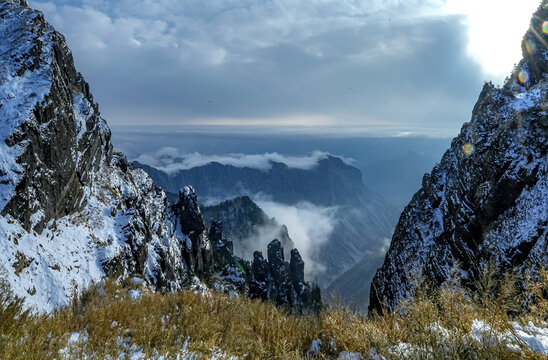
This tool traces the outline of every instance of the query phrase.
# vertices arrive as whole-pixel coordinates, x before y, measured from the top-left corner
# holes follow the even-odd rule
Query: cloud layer
[[[443,14],[443,0],[379,1],[267,0],[263,1],[239,0],[201,2],[166,0],[67,0],[52,2],[35,0],[30,3],[45,12],[47,17],[58,29],[66,34],[78,67],[90,83],[108,121],[114,124],[195,125],[213,124],[267,126],[299,126],[315,130],[346,131],[350,126],[382,131],[424,133],[439,132],[453,134],[469,116],[470,109],[486,77],[479,65],[470,60],[467,51],[467,29],[462,16]]]
[[[317,165],[318,161],[326,158],[330,154],[319,150],[313,151],[309,156],[293,156],[283,155],[275,152],[260,154],[245,154],[241,153],[221,155],[204,155],[196,152],[187,154],[181,153],[178,149],[171,147],[165,147],[153,153],[142,154],[133,160],[149,165],[168,174],[172,174],[180,170],[187,170],[192,168],[202,166],[214,162],[241,168],[246,167],[267,171],[272,168],[272,162],[286,163],[287,167],[307,170],[311,169]],[[349,164],[353,159],[342,158]]]

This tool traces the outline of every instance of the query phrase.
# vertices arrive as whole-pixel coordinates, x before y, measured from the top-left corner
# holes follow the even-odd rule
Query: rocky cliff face
[[[284,255],[286,258],[290,258],[290,250],[296,247],[288,233],[288,228],[284,225],[280,225],[274,218],[270,218],[262,209],[247,196],[244,196],[224,201],[218,205],[202,207],[202,213],[206,223],[211,224],[216,220],[221,221],[224,226],[224,234],[233,241],[234,253],[243,258],[247,259],[251,259],[254,250],[261,248],[275,238],[279,240],[285,250]]]
[[[311,286],[304,278],[304,270],[305,264],[297,249],[291,249],[290,254],[290,262],[285,261],[284,254],[284,248],[278,239],[271,240],[267,248],[267,259],[264,258],[262,252],[258,251],[254,252],[252,263],[234,255],[232,241],[228,238],[223,237],[223,225],[221,221],[214,220],[209,231],[214,250],[216,275],[226,283],[234,284],[233,288],[228,287],[228,291],[237,290],[255,299],[274,302],[276,305],[290,308],[298,313],[309,312],[318,313],[322,306],[321,294],[318,286]],[[225,285],[223,291],[227,291],[227,286]]]
[[[86,82],[74,67],[72,56],[62,35],[56,32],[44,19],[42,13],[29,8],[25,1],[1,0],[0,8],[0,245],[3,250],[0,256],[0,275],[17,295],[25,298],[28,305],[44,312],[68,303],[74,294],[107,276],[119,277],[142,276],[157,290],[168,291],[180,289],[188,271],[205,272],[211,264],[211,250],[193,193],[189,188],[183,191],[180,202],[171,209],[163,192],[158,190],[143,170],[133,168],[122,154],[114,153],[110,141],[110,130],[100,115]]]
[[[422,186],[402,213],[383,266],[377,271],[371,286],[371,309],[380,310],[383,306],[389,311],[394,310],[399,301],[413,293],[414,277],[423,276],[440,285],[448,279],[453,268],[465,284],[471,285],[488,262],[494,262],[502,272],[510,268],[523,269],[528,266],[547,265],[548,201],[548,120],[547,112],[548,88],[548,36],[542,25],[548,18],[548,2],[544,0],[531,21],[531,25],[523,40],[523,59],[502,89],[486,83],[473,110],[472,121],[464,124],[460,134],[456,137],[438,165],[424,177]]]
[[[184,245],[183,256],[186,264],[196,272],[201,273],[206,272],[213,266],[213,254],[205,223],[202,216],[195,191],[192,186],[186,186],[179,190],[179,202],[175,204],[172,208],[175,215],[175,224],[179,224],[183,235],[191,242]]]
[[[71,52],[67,47],[63,36],[46,23],[41,13],[30,10],[21,2],[3,2],[0,15],[2,19],[0,40],[2,65],[1,86],[3,97],[0,109],[2,122],[2,153],[10,155],[3,157],[0,181],[2,216],[10,215],[18,220],[26,230],[32,229],[41,234],[47,221],[80,211],[85,207],[84,189],[92,180],[91,173],[98,170],[103,160],[109,161],[111,157],[110,132],[104,121],[99,116],[98,107],[93,101],[88,85],[74,67]]]

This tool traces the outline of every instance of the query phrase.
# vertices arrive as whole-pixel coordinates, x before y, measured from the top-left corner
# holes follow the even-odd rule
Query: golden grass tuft
[[[243,298],[231,298],[223,294],[200,295],[188,290],[164,295],[151,292],[145,285],[128,281],[121,284],[110,280],[92,287],[69,306],[48,315],[37,315],[24,311],[23,302],[10,296],[7,287],[0,287],[0,353],[3,359],[49,359],[108,358],[115,359],[138,349],[147,359],[164,355],[173,359],[187,344],[190,351],[202,354],[202,358],[207,359],[216,348],[225,354],[250,359],[304,359],[314,339],[322,339],[321,352],[313,357],[319,359],[336,359],[341,351],[360,353],[367,359],[372,349],[389,360],[403,358],[416,359],[547,359],[522,345],[509,347],[509,340],[499,335],[514,332],[512,322],[516,321],[525,324],[533,319],[537,325],[546,327],[544,321],[548,313],[545,297],[548,284],[548,272],[542,272],[536,283],[529,280],[527,298],[517,301],[519,282],[514,274],[502,277],[488,270],[476,285],[477,291],[473,293],[465,290],[456,282],[448,281],[442,290],[423,283],[410,301],[402,304],[401,311],[391,314],[367,316],[338,305],[327,307],[318,315],[297,316],[272,304]],[[483,340],[477,341],[470,334],[471,325],[478,319],[487,324],[489,331]],[[134,300],[130,295],[130,290],[140,290],[141,296]]]

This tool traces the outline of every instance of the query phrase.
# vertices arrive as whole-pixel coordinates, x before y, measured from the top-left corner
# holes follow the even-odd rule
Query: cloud
[[[378,255],[382,257],[384,257],[387,252],[389,249],[391,243],[391,239],[389,238],[382,238],[382,245],[379,249]]]
[[[78,0],[49,2],[36,0],[30,3],[45,12],[47,19],[66,35],[78,68],[86,77],[106,119],[112,124],[131,125],[233,124],[271,127],[306,126],[310,132],[339,130],[349,127],[367,129],[372,132],[397,133],[401,132],[454,134],[469,117],[469,112],[485,77],[479,65],[469,58],[467,50],[467,28],[462,15],[446,15],[443,0],[418,1],[323,1],[319,0],[249,1],[223,1],[201,2],[166,0],[124,0],[120,1]]]
[[[178,149],[173,147],[165,147],[153,153],[141,154],[133,160],[153,167],[168,174],[173,174],[178,171],[182,170],[186,170],[205,165],[214,162],[241,168],[247,167],[264,171],[269,171],[272,167],[272,162],[284,163],[290,168],[309,170],[315,167],[320,160],[327,158],[329,153],[317,150],[306,156],[294,156],[284,155],[274,152],[259,154],[245,154],[241,153],[221,155],[204,155],[196,152],[192,153],[180,153]],[[352,159],[341,157],[345,162],[350,163]]]
[[[530,24],[531,15],[539,5],[539,0],[522,0],[518,2],[494,0],[447,0],[445,7],[446,12],[455,14],[465,14],[469,38],[468,51],[489,73],[503,77],[509,74],[522,57],[521,41]]]
[[[337,207],[320,207],[304,201],[294,205],[285,205],[270,201],[265,201],[255,197],[254,201],[264,210],[267,215],[276,219],[278,223],[286,225],[290,236],[305,262],[305,274],[308,279],[314,279],[321,275],[325,268],[318,260],[321,246],[326,243],[329,239],[337,221],[335,217]],[[263,248],[266,248],[266,244],[262,244]]]

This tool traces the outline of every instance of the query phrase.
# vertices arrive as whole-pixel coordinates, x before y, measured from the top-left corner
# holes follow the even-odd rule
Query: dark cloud
[[[402,132],[454,134],[469,115],[484,78],[481,68],[466,55],[467,29],[457,16],[438,15],[441,1],[372,1],[356,5],[354,1],[322,2],[309,0],[277,2],[217,1],[202,3],[168,0],[154,1],[144,0],[102,1],[82,0],[49,2],[35,1],[30,4],[44,11],[51,22],[66,35],[78,66],[90,83],[104,115],[111,124],[183,124],[224,123],[277,125],[322,125],[342,128],[346,126]]]

